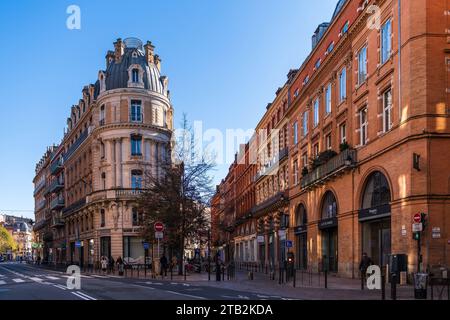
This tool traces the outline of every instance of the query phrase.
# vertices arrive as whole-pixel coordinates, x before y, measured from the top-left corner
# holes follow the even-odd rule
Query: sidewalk
[[[258,272],[253,274],[253,280],[249,280],[248,271],[237,270],[233,280],[227,280],[227,274],[225,273],[223,282],[223,274],[220,282],[216,281],[216,274],[212,272],[208,281],[208,273],[190,273],[180,276],[175,270],[172,274],[168,271],[167,276],[158,275],[153,277],[149,269],[146,274],[142,269],[138,274],[137,270],[127,270],[123,277],[129,279],[140,279],[150,281],[164,281],[183,282],[188,283],[193,286],[206,286],[248,292],[256,293],[263,299],[269,299],[272,297],[280,297],[304,300],[381,300],[381,290],[361,290],[361,283],[359,279],[340,278],[335,276],[328,276],[327,283],[327,288],[325,288],[325,280],[323,275],[319,276],[316,274],[312,276],[305,274],[297,274],[296,287],[294,288],[292,279],[287,283],[279,284],[279,275],[275,274],[275,280],[271,280],[268,274]],[[413,286],[408,285],[404,286],[397,285],[397,300],[414,300],[414,291]],[[385,294],[386,300],[391,300],[391,286],[387,283],[385,287]],[[104,275],[101,271],[95,271],[93,272],[81,272],[85,275]],[[40,268],[52,270],[53,268],[41,265]],[[117,270],[114,272],[106,275],[118,276]],[[430,291],[428,295],[430,300]]]

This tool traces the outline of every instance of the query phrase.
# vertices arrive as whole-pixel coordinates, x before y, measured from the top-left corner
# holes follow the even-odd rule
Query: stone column
[[[116,178],[115,177],[115,141],[113,140],[107,140],[106,142],[108,162],[109,162],[111,170],[110,171],[110,175],[107,176],[107,183],[106,188],[109,189],[114,187]]]
[[[265,248],[265,265],[268,266],[269,266],[270,263],[269,258],[270,251],[269,248],[269,232],[270,228],[269,221],[268,217],[265,217],[264,220],[264,227],[265,235],[264,233],[265,241],[265,245],[264,250]]]
[[[280,241],[279,237],[278,232],[280,229],[280,218],[279,213],[276,213],[274,216],[274,254],[275,266],[280,267],[280,254],[281,256],[280,247]]]

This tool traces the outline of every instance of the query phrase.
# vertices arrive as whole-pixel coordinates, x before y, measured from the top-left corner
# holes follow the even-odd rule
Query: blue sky
[[[152,41],[162,59],[162,72],[169,77],[172,102],[175,110],[175,125],[179,125],[182,113],[187,113],[190,121],[202,120],[204,129],[215,128],[222,130],[240,128],[253,129],[264,112],[266,104],[273,100],[276,89],[284,83],[289,69],[299,67],[311,49],[311,36],[317,25],[330,19],[337,0],[306,1],[298,0],[218,0],[110,1],[51,0],[47,1],[0,1],[0,31],[2,43],[0,53],[1,84],[0,125],[0,210],[19,210],[18,214],[33,217],[34,202],[32,181],[36,164],[49,144],[60,142],[70,107],[80,99],[83,86],[96,81],[98,70],[105,68],[105,55],[117,38],[135,37]],[[67,7],[74,4],[81,8],[81,30],[66,29]],[[214,173],[217,184],[227,174],[228,165],[220,165]]]

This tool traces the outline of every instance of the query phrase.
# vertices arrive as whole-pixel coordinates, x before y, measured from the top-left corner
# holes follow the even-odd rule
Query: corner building
[[[170,100],[167,77],[161,75],[161,59],[154,52],[154,47],[149,41],[144,45],[139,39],[129,38],[124,40],[118,39],[114,44],[114,51],[108,51],[106,58],[106,70],[99,71],[97,83],[84,87],[82,99],[72,107],[70,116],[67,120],[67,131],[61,143],[52,149],[39,166],[35,177],[37,201],[36,217],[41,217],[40,205],[45,209],[50,220],[36,219],[38,227],[45,231],[53,252],[57,252],[59,248],[64,254],[48,258],[50,262],[89,264],[97,263],[101,256],[121,257],[133,262],[143,262],[145,254],[140,233],[139,220],[140,216],[136,206],[136,198],[144,187],[146,174],[161,175],[161,163],[170,161],[173,124],[173,110]],[[47,198],[50,204],[48,208],[39,201]],[[40,188],[48,189],[44,199]],[[48,187],[41,187],[41,182]],[[61,231],[64,236],[61,240]]]
[[[419,261],[417,243],[413,238],[412,225],[414,214],[423,212],[428,215],[428,222],[421,239],[421,271],[432,265],[449,265],[450,259],[449,223],[450,207],[450,157],[448,90],[449,41],[445,30],[449,27],[445,1],[367,1],[349,0],[339,2],[331,21],[321,35],[319,26],[312,53],[300,69],[290,89],[293,105],[289,115],[291,126],[299,126],[300,130],[289,152],[292,171],[302,172],[301,180],[293,181],[290,193],[291,237],[294,241],[296,256],[307,261],[297,267],[325,270],[349,277],[359,277],[358,267],[362,252],[367,253],[378,266],[386,267],[390,254],[407,254],[407,273],[416,272]],[[370,5],[377,5],[380,19],[372,20]]]

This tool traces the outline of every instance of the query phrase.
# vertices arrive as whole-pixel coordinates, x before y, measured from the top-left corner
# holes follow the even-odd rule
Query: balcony
[[[64,157],[64,161],[67,161],[81,145],[87,138],[89,134],[90,129],[89,128],[85,130],[84,130],[80,136],[71,146],[67,151]]]
[[[42,209],[46,206],[46,201],[45,199],[40,201],[36,204],[35,210],[38,211]]]
[[[53,176],[54,175],[58,174],[62,169],[63,171],[63,163],[62,159],[58,158],[60,159],[56,159],[52,164],[51,162],[50,171]]]
[[[281,150],[280,149],[279,153],[272,158],[267,165],[266,165],[256,174],[254,178],[254,182],[258,181],[258,180],[264,176],[270,175],[274,170],[278,168],[280,163],[281,162],[288,157],[288,148],[285,148]]]
[[[45,187],[46,183],[46,182],[47,181],[43,180],[41,181],[37,184],[36,184],[34,192],[34,196],[35,195]]]
[[[80,209],[86,204],[86,198],[84,198],[80,200],[63,209],[62,211],[64,216],[67,216]]]
[[[33,231],[38,231],[42,229],[47,225],[47,221],[45,220],[41,220],[37,222],[36,222],[33,227]]]
[[[343,173],[344,171],[353,167],[356,163],[357,159],[356,150],[352,149],[348,149],[343,151],[339,154],[332,158],[324,164],[318,167],[311,172],[303,176],[301,180],[301,188],[307,188],[312,187],[319,184],[322,184],[338,175]]]
[[[59,228],[64,227],[65,223],[64,224],[64,219],[60,217],[54,216],[52,219],[51,227],[54,228]]]
[[[51,201],[50,209],[53,210],[57,210],[63,208],[65,205],[65,200],[63,199],[57,198]]]
[[[59,181],[59,179],[56,179],[50,184],[49,189],[51,193],[53,193],[58,191],[64,188],[64,181]]]
[[[252,213],[253,217],[258,217],[268,212],[277,210],[279,208],[284,206],[289,198],[286,192],[278,192],[278,193],[259,204],[254,207],[253,206]]]
[[[143,192],[143,190],[139,189],[118,189],[120,190],[116,190],[115,193],[116,198],[127,197],[135,197],[141,195]]]

